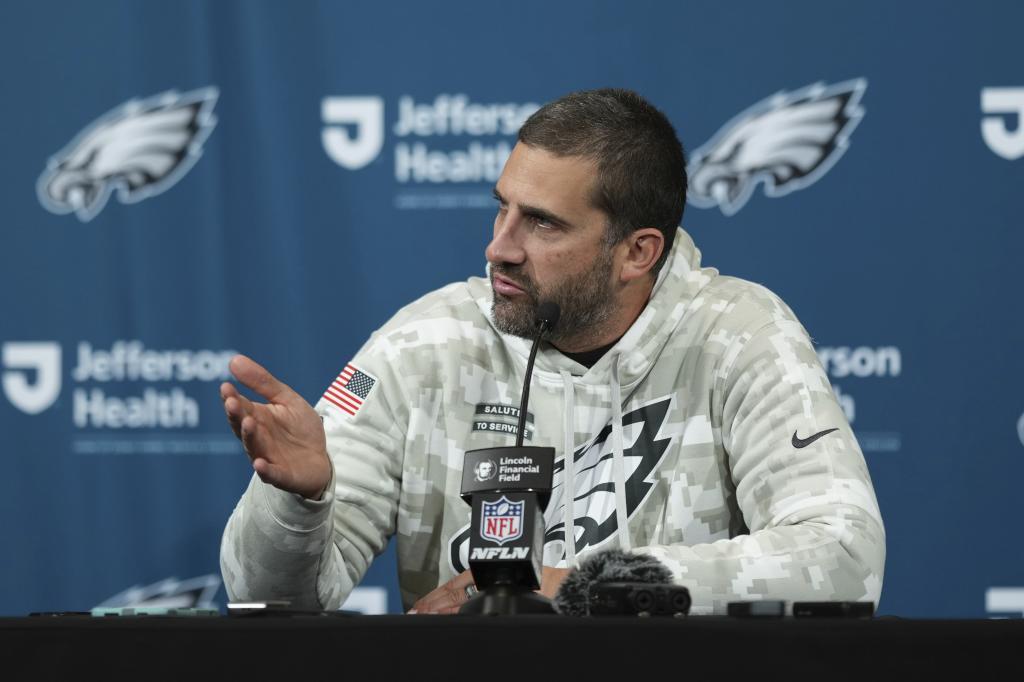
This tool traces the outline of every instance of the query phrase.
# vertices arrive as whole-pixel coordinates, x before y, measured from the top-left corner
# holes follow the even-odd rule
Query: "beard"
[[[611,277],[613,260],[611,248],[604,247],[591,266],[581,273],[566,276],[542,289],[518,266],[491,264],[491,284],[495,273],[508,277],[524,290],[525,295],[510,297],[493,292],[492,317],[494,324],[501,332],[532,340],[536,334],[535,316],[540,301],[552,301],[560,307],[560,316],[556,327],[547,336],[547,340],[556,347],[569,344],[576,345],[600,336],[604,324],[611,318],[616,306]]]

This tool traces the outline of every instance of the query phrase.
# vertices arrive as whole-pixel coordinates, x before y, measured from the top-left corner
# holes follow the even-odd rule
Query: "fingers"
[[[281,471],[279,467],[273,464],[266,459],[262,458],[254,458],[252,462],[254,470],[263,482],[276,487],[280,487]]]
[[[469,598],[466,588],[474,584],[473,576],[469,570],[461,573],[429,593],[415,603],[409,614],[453,614],[458,613],[461,606],[467,602]]]
[[[269,449],[266,444],[266,435],[265,431],[254,417],[248,416],[241,421],[240,436],[244,448],[252,463],[253,469],[264,483],[283,489],[288,489],[287,468],[275,463],[269,459]]]
[[[465,593],[465,588],[475,584],[471,571],[467,570],[453,577],[449,582],[453,588]]]
[[[252,402],[240,394],[232,384],[225,382],[220,386],[220,392],[226,416],[235,436],[241,439],[241,422],[247,415],[252,415],[254,411]]]
[[[432,614],[428,615],[455,615],[461,612],[460,611],[461,605],[459,606],[442,607]]]
[[[240,354],[233,357],[229,363],[229,369],[238,381],[261,396],[271,402],[280,403],[287,401],[295,394],[288,386],[277,379],[266,369],[251,359]]]
[[[246,452],[255,465],[256,459],[261,459],[267,462],[267,454],[264,450],[263,444],[263,440],[260,427],[255,417],[251,415],[247,415],[240,422],[240,432],[239,436]]]

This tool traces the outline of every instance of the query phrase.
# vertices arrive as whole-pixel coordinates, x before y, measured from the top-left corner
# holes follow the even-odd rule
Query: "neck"
[[[582,353],[598,349],[613,343],[623,336],[635,322],[646,306],[653,289],[653,279],[643,282],[636,282],[636,287],[625,287],[621,292],[611,317],[604,323],[593,329],[589,329],[580,334],[576,334],[570,337],[557,339],[550,344],[562,353]]]

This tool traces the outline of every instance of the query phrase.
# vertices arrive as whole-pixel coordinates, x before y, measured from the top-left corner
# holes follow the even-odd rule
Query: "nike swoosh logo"
[[[821,431],[812,435],[804,440],[798,437],[795,430],[791,442],[794,448],[803,448],[809,445],[824,436],[835,431],[838,431],[837,427]]]

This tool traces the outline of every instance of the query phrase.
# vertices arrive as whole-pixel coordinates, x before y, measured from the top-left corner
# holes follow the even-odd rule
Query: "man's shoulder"
[[[487,288],[486,281],[479,278],[471,278],[466,281],[452,283],[425,294],[401,308],[376,332],[375,336],[411,335],[440,341],[442,337],[447,338],[476,329],[485,332],[490,331],[490,323],[482,308],[481,298],[486,295]]]
[[[403,306],[393,316],[392,320],[421,319],[427,319],[452,313],[474,303],[469,280],[451,283],[424,294],[418,298]]]
[[[718,275],[711,280],[701,291],[698,298],[700,302],[698,309],[713,317],[718,326],[727,326],[736,330],[750,331],[773,322],[797,322],[796,315],[778,294],[764,285],[737,277]]]

